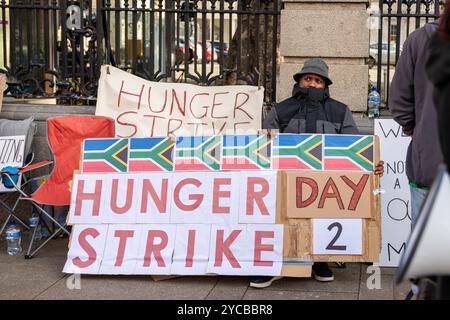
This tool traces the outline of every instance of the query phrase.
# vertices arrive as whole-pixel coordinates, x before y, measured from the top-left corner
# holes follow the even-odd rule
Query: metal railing
[[[95,102],[101,64],[110,64],[152,81],[192,82],[202,85],[247,84],[264,86],[266,104],[272,104],[275,100],[279,30],[280,0],[192,0],[188,1],[172,0],[98,0],[94,1],[38,0],[1,0],[0,5],[0,71],[8,76],[6,94],[18,98],[53,97],[67,103],[84,103]]]
[[[373,16],[378,16],[377,30],[371,30],[370,56],[376,72],[370,72],[371,82],[375,84],[380,92],[383,100],[386,105],[389,98],[390,83],[395,70],[395,66],[403,49],[403,45],[408,35],[425,24],[437,19],[440,14],[442,0],[379,0],[378,4],[379,12],[371,12]],[[371,41],[376,40],[376,42]]]

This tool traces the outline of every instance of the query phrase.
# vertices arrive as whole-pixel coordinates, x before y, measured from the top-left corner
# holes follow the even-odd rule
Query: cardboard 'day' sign
[[[374,211],[374,201],[373,197],[374,181],[374,177],[373,173],[365,172],[347,171],[337,172],[303,171],[289,172],[284,172],[286,183],[285,195],[283,200],[287,203],[285,209],[287,218],[369,218],[373,217]]]

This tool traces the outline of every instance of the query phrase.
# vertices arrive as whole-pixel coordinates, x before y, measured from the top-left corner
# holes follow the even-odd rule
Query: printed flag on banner
[[[346,170],[369,171],[374,171],[374,136],[332,135],[324,135],[324,170]]]
[[[192,136],[188,137],[178,137],[176,142],[175,171],[183,171],[220,170],[220,158],[221,136]]]
[[[127,172],[128,148],[128,139],[84,139],[82,162],[82,172],[95,172],[99,173],[108,172]]]
[[[166,137],[166,138],[130,138],[128,169],[129,172],[139,172],[162,171],[173,171],[173,160],[174,142],[172,142],[170,138]]]
[[[318,170],[322,170],[322,135],[302,134],[301,135],[295,134],[277,134],[273,141],[273,153],[272,157],[273,169],[297,169]]]
[[[271,138],[265,135],[224,135],[223,140],[221,166],[221,170],[252,170],[271,169],[271,150],[272,142]]]

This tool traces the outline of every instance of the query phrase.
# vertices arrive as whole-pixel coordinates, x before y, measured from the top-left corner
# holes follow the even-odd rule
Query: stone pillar
[[[292,75],[300,70],[305,60],[316,57],[324,59],[329,66],[330,77],[334,84],[330,87],[331,97],[347,104],[352,111],[365,112],[367,108],[368,70],[365,60],[369,55],[369,29],[366,24],[369,17],[367,10],[369,0],[283,0],[284,8],[281,13],[280,46],[280,53],[282,57],[278,82],[277,102],[291,96],[293,82]]]

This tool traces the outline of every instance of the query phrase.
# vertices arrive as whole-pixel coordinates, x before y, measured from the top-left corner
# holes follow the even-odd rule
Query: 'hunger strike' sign
[[[200,275],[210,273],[228,275],[277,275],[281,274],[283,243],[283,225],[275,223],[276,212],[277,174],[274,170],[261,172],[161,173],[76,174],[74,180],[68,224],[75,224],[64,272],[69,273],[77,272],[95,274],[181,274]]]
[[[162,83],[148,81],[113,67],[104,65],[101,69],[96,110],[96,115],[112,117],[116,123],[116,135],[121,138],[166,136],[170,134],[179,135],[205,135],[234,134],[239,132],[254,133],[261,127],[261,116],[263,104],[264,89],[253,86],[202,86],[179,83]]]

